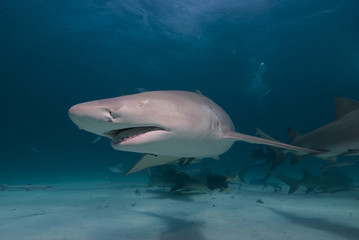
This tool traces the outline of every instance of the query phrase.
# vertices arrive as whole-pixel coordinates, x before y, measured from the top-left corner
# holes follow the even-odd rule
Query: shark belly
[[[227,151],[233,145],[233,141],[209,139],[194,140],[192,139],[178,139],[174,138],[172,139],[168,139],[164,141],[158,141],[146,142],[134,145],[130,144],[119,145],[113,144],[112,145],[113,148],[120,151],[124,151],[142,153],[147,153],[157,155],[177,157],[181,158],[184,157],[204,158],[209,157],[215,157]]]

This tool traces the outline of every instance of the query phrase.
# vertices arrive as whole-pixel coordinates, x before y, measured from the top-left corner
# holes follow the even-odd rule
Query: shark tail
[[[1,191],[4,191],[7,187],[8,189],[8,185],[4,184],[2,184],[1,189]]]
[[[276,140],[267,139],[248,135],[235,132],[229,132],[225,138],[229,139],[233,139],[236,141],[242,141],[250,143],[258,144],[262,144],[274,147],[276,147],[289,150],[289,151],[300,152],[304,154],[309,153],[321,153],[320,151],[304,148],[288,144],[283,143]]]
[[[299,187],[301,183],[301,181],[278,173],[272,172],[270,173],[286,184],[290,187],[288,194],[291,194],[295,192]]]

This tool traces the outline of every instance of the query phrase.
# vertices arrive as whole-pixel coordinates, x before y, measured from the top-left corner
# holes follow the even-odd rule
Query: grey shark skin
[[[307,170],[303,169],[303,178],[300,180],[295,179],[285,175],[273,172],[270,173],[279,179],[290,187],[288,194],[291,194],[297,191],[300,186],[304,186],[307,188],[306,193],[334,193],[342,191],[352,190],[357,187],[354,184],[352,179],[343,174],[339,172],[333,171],[326,171],[322,174],[317,176],[313,175]]]
[[[299,151],[303,153],[321,153],[316,151],[293,146],[276,141],[269,140],[234,132],[234,126],[231,119],[222,108],[208,98],[198,93],[182,91],[153,91],[82,103],[75,105],[69,109],[69,117],[79,128],[111,139],[113,148],[122,151],[145,153],[144,157],[138,161],[136,165],[128,171],[126,175],[152,166],[165,164],[183,158],[202,158],[211,157],[215,158],[229,149],[235,141],[242,141],[269,145],[287,149],[291,151]]]
[[[341,97],[335,99],[336,115],[333,121],[306,134],[302,135],[296,132],[293,128],[289,128],[289,132],[290,140],[289,144],[306,148],[315,149],[323,152],[323,153],[315,155],[316,157],[334,162],[341,156],[350,156],[359,155],[359,102],[346,98]],[[277,153],[278,163],[279,164],[283,161],[288,151],[276,148],[271,148]],[[256,127],[258,135],[269,140],[276,140],[257,128]],[[292,163],[296,163],[301,157],[301,152],[292,152],[295,156]]]

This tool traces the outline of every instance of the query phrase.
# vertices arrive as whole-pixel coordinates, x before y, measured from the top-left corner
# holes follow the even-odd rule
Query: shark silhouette
[[[356,188],[354,184],[352,179],[345,175],[339,172],[335,171],[326,171],[320,175],[315,175],[311,174],[307,169],[303,169],[303,178],[300,180],[295,179],[285,175],[279,173],[271,172],[271,174],[278,178],[278,179],[282,181],[290,187],[288,194],[291,194],[297,191],[300,186],[304,186],[307,188],[306,193],[334,193],[342,191],[350,190]]]
[[[352,156],[359,155],[359,102],[343,97],[335,98],[336,117],[333,121],[304,135],[301,135],[292,128],[288,129],[290,138],[289,144],[306,148],[314,149],[323,152],[319,154],[315,154],[316,157],[333,162],[335,162],[339,156]],[[289,151],[274,147],[270,147],[276,152],[276,160],[274,164],[277,166],[283,161],[288,152]],[[258,128],[256,128],[257,134],[261,137],[275,142],[276,139],[263,132]],[[299,161],[302,157],[302,153],[298,152],[291,152],[294,156],[292,162],[293,164]],[[312,156],[310,153],[307,157]]]
[[[198,159],[205,158],[216,158],[230,148],[235,141],[242,141],[263,144],[287,149],[289,151],[298,151],[302,154],[309,153],[319,155],[320,151],[298,147],[275,141],[247,135],[235,132],[233,122],[223,109],[208,98],[199,93],[182,91],[153,91],[77,104],[69,109],[69,118],[80,128],[98,135],[110,138],[112,146],[115,150],[146,153],[126,174],[133,173],[152,166],[161,165],[184,158]]]

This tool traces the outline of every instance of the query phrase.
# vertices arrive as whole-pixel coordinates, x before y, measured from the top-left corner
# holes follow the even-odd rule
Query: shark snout
[[[87,108],[81,104],[78,104],[71,107],[68,112],[69,117],[73,122],[77,124],[77,123],[91,114],[91,111]]]
[[[72,119],[72,117],[76,116],[78,113],[80,109],[79,109],[78,105],[75,105],[73,106],[68,110],[68,114],[71,119]]]
[[[69,109],[68,113],[71,120],[81,118],[88,118],[95,119],[103,121],[108,121],[112,119],[111,111],[108,108],[100,106],[89,104],[91,103],[81,103],[73,106]]]
[[[113,119],[108,108],[96,104],[88,103],[81,103],[71,107],[68,111],[68,115],[72,122],[74,122],[79,128],[93,133],[99,135],[103,135],[107,132],[113,130]]]
[[[84,114],[81,114],[81,108],[77,105],[75,105],[71,107],[68,111],[68,115],[72,122],[73,122],[81,129],[80,125],[79,125],[81,120],[81,116]]]

